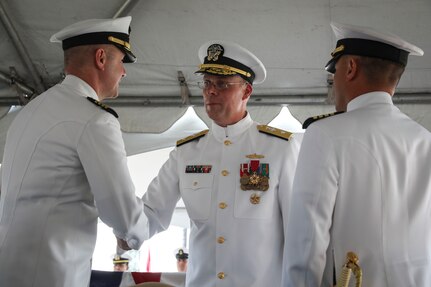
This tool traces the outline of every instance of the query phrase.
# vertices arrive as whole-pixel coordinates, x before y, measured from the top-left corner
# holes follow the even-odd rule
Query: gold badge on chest
[[[259,204],[260,202],[260,198],[261,198],[258,194],[254,193],[253,193],[250,198],[250,202],[253,204]]]
[[[242,163],[240,166],[240,179],[241,189],[245,191],[261,191],[252,193],[249,201],[253,204],[259,204],[261,199],[262,193],[267,191],[269,188],[269,163],[261,163],[260,160],[265,156],[254,153],[255,154],[246,155],[246,157],[250,159],[247,163]]]

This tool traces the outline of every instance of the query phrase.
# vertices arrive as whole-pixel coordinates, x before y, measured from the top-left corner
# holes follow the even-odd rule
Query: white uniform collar
[[[386,92],[382,92],[378,91],[379,92],[372,92],[361,95],[350,101],[347,106],[347,111],[350,111],[358,109],[362,107],[363,107],[376,104],[389,104],[393,105],[392,98],[390,94]]]
[[[251,118],[249,113],[247,111],[247,113],[246,117],[245,117],[238,122],[232,125],[228,125],[227,127],[222,127],[218,125],[213,121],[211,130],[214,135],[215,138],[221,141],[225,139],[227,137],[234,137],[239,135],[244,132],[253,124],[253,120]]]
[[[84,97],[90,97],[94,99],[99,101],[99,100],[98,96],[93,88],[87,83],[83,80],[78,77],[68,74],[65,78],[61,84],[62,85],[67,86],[69,89],[74,90],[80,95]]]

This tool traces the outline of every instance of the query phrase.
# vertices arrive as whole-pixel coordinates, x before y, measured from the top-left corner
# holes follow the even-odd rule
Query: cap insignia
[[[274,136],[285,140],[289,140],[292,134],[290,132],[275,128],[270,126],[264,125],[258,125],[257,128],[259,131],[259,132]]]
[[[224,48],[219,44],[213,44],[209,46],[207,50],[207,57],[208,61],[218,61],[219,57],[223,56],[224,50]]]

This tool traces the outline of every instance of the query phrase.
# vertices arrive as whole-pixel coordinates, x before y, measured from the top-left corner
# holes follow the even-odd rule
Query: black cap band
[[[113,42],[108,39],[111,36],[119,39],[129,44],[129,35],[123,33],[107,32],[97,32],[84,34],[68,38],[62,41],[62,46],[63,50],[65,50],[77,46],[83,45],[106,44],[113,44]]]
[[[340,39],[337,43],[337,47],[331,54],[333,57],[327,64],[325,68],[328,72],[335,73],[335,65],[339,58],[343,55],[349,54],[350,55],[355,55],[378,58],[398,63],[404,66],[408,65],[407,64],[409,52],[381,42],[365,39],[349,38],[344,39]]]
[[[184,253],[180,254],[176,254],[176,259],[188,259],[188,254],[187,253]]]
[[[109,44],[115,45],[117,47],[126,54],[124,62],[129,63],[137,61],[135,55],[131,52],[130,48],[129,39],[129,35],[124,33],[112,32],[96,32],[92,33],[83,34],[65,39],[62,41],[62,45],[63,51],[73,47],[84,45]]]

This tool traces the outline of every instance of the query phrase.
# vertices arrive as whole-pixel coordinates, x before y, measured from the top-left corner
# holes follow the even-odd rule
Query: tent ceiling
[[[132,49],[138,57],[138,63],[127,66],[128,75],[122,83],[121,94],[125,96],[148,96],[179,97],[181,92],[177,71],[182,72],[193,96],[200,96],[200,91],[194,84],[198,78],[194,73],[198,64],[197,50],[201,44],[211,39],[221,39],[235,41],[247,47],[260,57],[268,71],[267,81],[255,87],[255,96],[281,96],[319,94],[327,94],[327,74],[323,68],[334,45],[334,39],[329,24],[332,21],[372,26],[398,34],[421,47],[425,52],[425,57],[411,57],[407,71],[400,83],[398,91],[405,93],[430,93],[431,74],[431,40],[429,29],[431,22],[431,2],[427,0],[287,0],[235,0],[204,1],[200,0],[109,1],[22,0],[18,1],[6,0],[0,5],[3,23],[0,27],[0,49],[2,53],[0,73],[11,76],[10,66],[15,69],[19,78],[29,87],[38,90],[31,72],[33,64],[35,72],[41,79],[41,85],[47,88],[62,78],[62,53],[60,45],[49,43],[50,36],[65,26],[82,19],[112,17],[119,12],[132,15]],[[13,96],[5,84],[0,85],[1,95]],[[25,60],[23,53],[28,55],[29,62]],[[10,29],[17,33],[12,36]]]
[[[427,0],[316,0],[161,0],[101,0],[97,1],[69,0],[2,0],[0,4],[0,92],[0,107],[15,105],[28,101],[25,95],[44,90],[61,80],[63,63],[61,47],[48,41],[50,36],[62,28],[74,22],[90,18],[104,18],[132,15],[132,49],[138,58],[138,63],[126,65],[127,77],[121,82],[120,97],[107,103],[119,110],[122,128],[126,132],[164,132],[183,114],[189,104],[197,106],[197,111],[202,104],[201,91],[195,86],[200,77],[194,74],[198,64],[197,51],[201,44],[212,39],[221,39],[237,42],[253,51],[264,63],[268,72],[267,80],[263,84],[255,86],[250,105],[262,109],[263,121],[273,118],[278,112],[281,105],[289,104],[292,114],[301,120],[325,106],[324,110],[332,110],[325,104],[328,91],[328,76],[323,68],[335,43],[329,24],[331,21],[376,27],[399,35],[422,48],[425,52],[424,57],[411,57],[406,71],[399,85],[395,99],[398,104],[409,105],[408,113],[431,130],[431,122],[425,114],[431,101],[431,38],[428,31],[431,26],[431,2]]]

